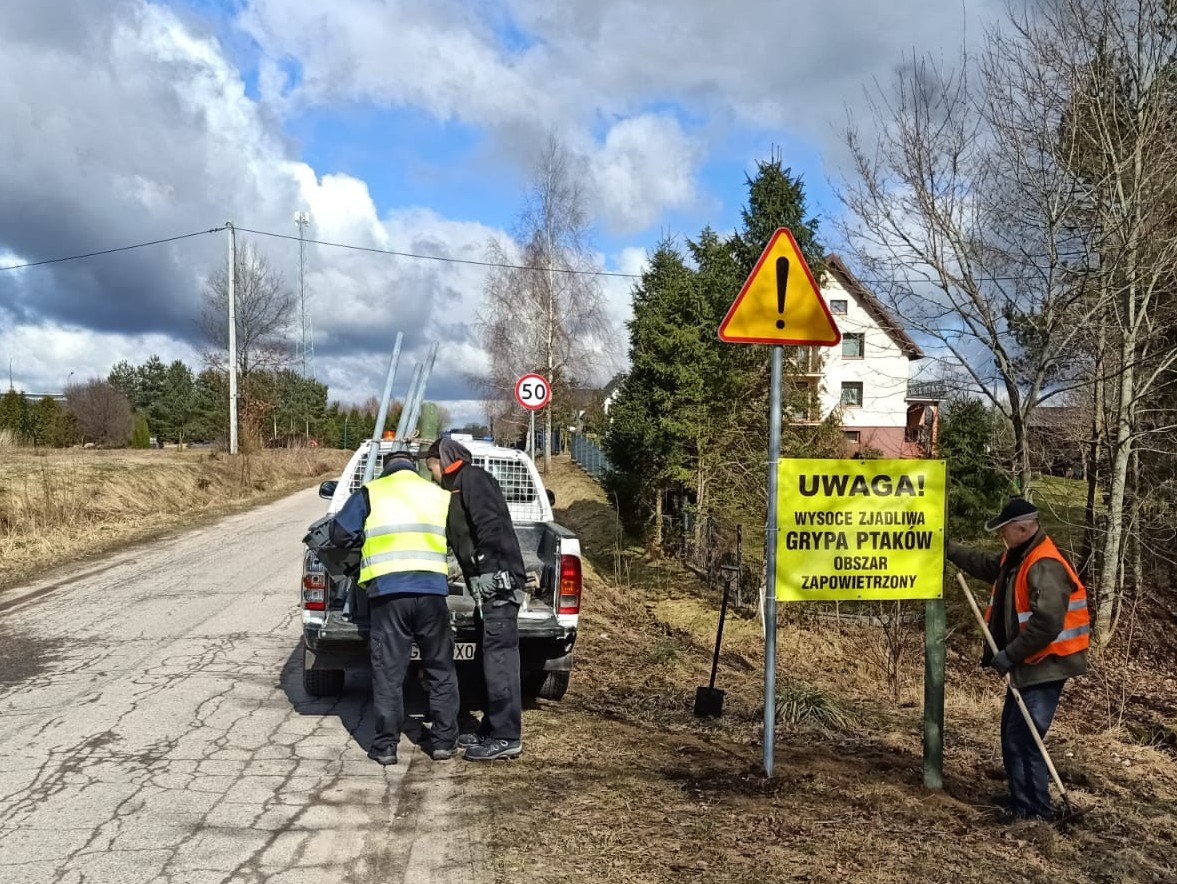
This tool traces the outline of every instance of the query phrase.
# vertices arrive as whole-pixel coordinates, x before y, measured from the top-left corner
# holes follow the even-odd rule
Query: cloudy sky
[[[0,268],[214,229],[231,220],[237,227],[295,236],[294,212],[309,211],[313,239],[477,261],[516,219],[536,152],[550,131],[584,159],[594,222],[594,245],[608,271],[638,273],[647,250],[665,234],[692,235],[704,226],[732,229],[744,199],[744,175],[775,147],[805,179],[814,212],[827,223],[841,213],[832,189],[844,170],[839,130],[863,107],[864,86],[887,80],[906,52],[952,56],[979,35],[996,0],[790,0],[678,0],[154,0],[7,0],[0,22]],[[20,390],[58,392],[70,378],[104,376],[120,358],[139,363],[152,354],[199,364],[201,286],[227,253],[227,233],[217,232],[117,254],[0,272],[0,357]],[[315,371],[336,400],[359,401],[378,392],[396,331],[404,331],[410,364],[435,338],[442,343],[428,398],[445,401],[458,422],[482,417],[461,377],[485,364],[472,329],[486,271],[471,266],[310,245],[306,281],[314,330]],[[297,284],[297,241],[240,233],[265,253],[293,288]],[[603,282],[620,336],[628,310],[630,281],[614,277]]]

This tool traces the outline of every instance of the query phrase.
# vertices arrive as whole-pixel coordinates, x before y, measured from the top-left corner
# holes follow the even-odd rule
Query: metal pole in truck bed
[[[393,352],[390,360],[385,383],[372,436],[372,444],[375,450],[370,452],[364,467],[364,482],[370,481],[374,474],[379,446],[388,412],[389,402],[399,361],[404,333],[398,332],[396,338]]]
[[[414,369],[413,374],[402,409],[395,432],[396,439],[399,440],[404,438],[410,406],[422,371],[422,367],[419,363]]]
[[[405,428],[406,438],[411,438],[415,432],[420,418],[424,402],[424,395],[427,383],[435,363],[439,345],[436,341],[431,344],[429,352],[421,368],[421,374],[415,396],[413,397],[410,409],[408,402],[406,406],[408,413],[408,418]]]

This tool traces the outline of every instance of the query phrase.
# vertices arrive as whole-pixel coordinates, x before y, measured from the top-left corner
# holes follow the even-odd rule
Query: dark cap
[[[386,465],[397,459],[402,459],[410,461],[414,460],[413,454],[407,449],[394,450],[386,456],[384,462]]]
[[[986,522],[984,527],[986,531],[995,531],[1007,524],[1014,522],[1038,519],[1038,509],[1023,497],[1014,497],[1003,508],[999,514]]]

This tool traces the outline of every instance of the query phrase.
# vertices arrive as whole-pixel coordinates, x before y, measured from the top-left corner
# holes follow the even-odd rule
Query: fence
[[[731,525],[706,515],[685,512],[677,516],[665,516],[663,520],[664,551],[668,554],[679,559],[691,570],[707,582],[712,589],[721,591],[725,582],[732,581],[732,602],[737,608],[757,604],[763,579],[763,537],[754,533],[750,548],[746,543],[747,539],[742,525]]]
[[[605,454],[593,440],[579,433],[574,433],[569,435],[570,443],[570,453],[573,460],[592,477],[599,480],[612,468]]]

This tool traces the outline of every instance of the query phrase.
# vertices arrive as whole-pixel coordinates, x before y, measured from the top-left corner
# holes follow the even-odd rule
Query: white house
[[[849,452],[879,451],[886,457],[918,457],[935,448],[938,402],[909,390],[913,363],[925,355],[874,294],[857,279],[839,256],[832,254],[826,257],[827,273],[822,292],[843,338],[839,346],[816,349],[809,367],[814,370],[796,379],[798,383],[815,390],[822,417],[840,407]]]

